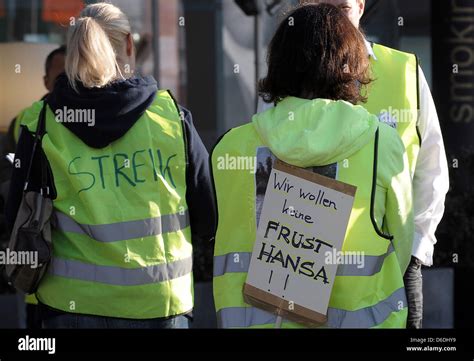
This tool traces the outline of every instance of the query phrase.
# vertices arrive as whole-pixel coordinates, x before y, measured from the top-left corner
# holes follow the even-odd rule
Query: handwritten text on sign
[[[341,251],[354,201],[355,187],[277,161],[272,171],[266,192],[250,266],[245,291],[253,298],[259,298],[258,303],[282,304],[289,303],[299,306],[293,312],[304,312],[302,316],[311,319],[312,314],[326,315],[330,296],[337,270],[337,264],[325,264],[325,252]]]

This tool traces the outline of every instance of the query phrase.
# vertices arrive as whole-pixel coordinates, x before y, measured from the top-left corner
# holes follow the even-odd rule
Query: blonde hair
[[[124,78],[120,68],[120,55],[124,50],[126,37],[132,32],[129,21],[125,14],[117,7],[108,3],[98,3],[87,6],[81,13],[79,17],[69,29],[65,70],[71,86],[77,91],[77,83],[81,82],[86,88],[103,87],[119,77]]]

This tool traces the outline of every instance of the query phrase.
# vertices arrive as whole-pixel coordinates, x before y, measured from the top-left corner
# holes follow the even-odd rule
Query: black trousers
[[[27,302],[26,307],[26,325],[27,329],[41,329],[42,327],[42,323],[40,310],[38,305],[34,304],[28,304]]]
[[[422,328],[423,310],[423,292],[422,290],[423,286],[421,268],[422,262],[413,256],[404,277],[404,282],[407,296],[408,306],[408,315],[407,328],[412,329],[417,329]]]

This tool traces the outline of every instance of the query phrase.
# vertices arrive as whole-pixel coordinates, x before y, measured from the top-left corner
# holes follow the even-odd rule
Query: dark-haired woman
[[[358,188],[342,251],[362,253],[364,258],[363,267],[340,264],[330,299],[326,327],[337,328],[404,328],[406,324],[407,308],[403,277],[410,259],[413,234],[412,193],[408,162],[403,145],[395,130],[384,124],[357,104],[365,101],[363,89],[371,83],[364,39],[339,8],[326,4],[301,6],[283,21],[270,44],[268,60],[269,66],[268,76],[259,84],[259,90],[265,101],[275,103],[276,107],[255,115],[251,123],[229,131],[217,144],[212,155],[212,162],[219,217],[215,249],[214,274],[214,295],[219,326],[227,328],[274,327],[277,320],[275,315],[245,303],[242,290],[247,276],[249,261],[255,240],[261,196],[256,186],[271,169],[272,159],[277,158],[292,165],[317,171],[322,168],[325,174]],[[225,166],[224,160],[235,159],[257,159],[256,173]],[[282,328],[301,327],[304,325],[283,321]]]

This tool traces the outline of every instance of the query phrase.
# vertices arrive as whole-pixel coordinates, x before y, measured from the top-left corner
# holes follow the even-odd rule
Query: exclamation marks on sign
[[[288,283],[289,277],[289,273],[286,278],[285,283],[284,290],[286,290]]]
[[[284,289],[285,292],[286,290],[288,285],[289,277],[290,275],[288,274],[285,280]],[[271,284],[272,279],[273,275],[273,270],[271,270],[268,282],[268,284]],[[269,290],[268,288],[268,292],[271,292],[270,288]],[[284,296],[283,297],[284,299]]]
[[[286,291],[288,283],[289,278],[289,274],[288,274],[285,280],[284,289],[284,291]],[[283,300],[285,297],[285,295],[282,295]]]
[[[271,271],[268,283],[271,284],[271,282],[273,274],[273,270],[271,270]],[[268,288],[268,292],[271,292],[270,288],[269,290]]]

